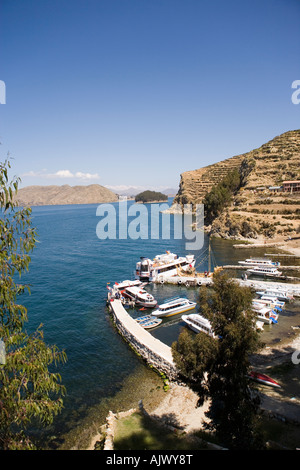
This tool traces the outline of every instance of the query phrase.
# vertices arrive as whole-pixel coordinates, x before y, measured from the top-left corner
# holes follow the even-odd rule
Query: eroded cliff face
[[[224,210],[214,221],[211,226],[207,228],[212,234],[227,238],[256,238],[261,235],[267,238],[271,238],[279,234],[283,236],[300,233],[300,193],[289,193],[278,191],[274,187],[282,185],[283,181],[300,179],[300,130],[293,130],[280,135],[258,148],[246,153],[224,160],[220,162],[197,170],[184,172],[181,176],[180,187],[174,201],[177,205],[201,203],[205,195],[231,170],[235,168],[245,175],[242,187],[233,198],[231,205]]]

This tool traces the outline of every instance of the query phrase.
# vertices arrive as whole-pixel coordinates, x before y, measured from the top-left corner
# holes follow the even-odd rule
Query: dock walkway
[[[254,280],[250,279],[244,280],[236,278],[234,280],[242,286],[246,286],[255,289],[263,290],[268,289],[279,289],[286,290],[294,296],[300,297],[300,283],[296,284],[284,282],[276,282],[260,280]],[[167,284],[171,284],[195,287],[206,286],[211,286],[213,283],[213,277],[204,277],[182,276],[173,276],[171,277],[165,277],[162,279],[155,281],[156,283]]]
[[[120,333],[131,345],[138,354],[150,365],[154,367],[161,372],[165,373],[168,378],[175,380],[177,377],[177,370],[172,357],[171,348],[153,336],[133,319],[127,312],[123,306],[121,301],[117,299],[111,299],[109,302],[109,307],[117,328]]]

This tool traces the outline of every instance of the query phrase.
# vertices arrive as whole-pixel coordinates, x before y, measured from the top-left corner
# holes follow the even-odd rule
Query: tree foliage
[[[228,278],[226,274],[220,272],[214,275],[213,293],[210,297],[204,287],[200,294],[200,303],[203,315],[210,320],[216,337],[211,337],[202,332],[192,336],[185,330],[179,337],[178,341],[172,345],[174,360],[186,381],[199,394],[199,404],[203,403],[205,399],[210,399],[210,406],[207,416],[209,420],[206,424],[207,428],[214,431],[223,443],[231,448],[254,449],[260,448],[262,444],[256,425],[259,407],[259,398],[253,387],[249,388],[250,355],[256,351],[260,345],[258,333],[254,327],[255,321],[255,314],[252,309],[252,294],[250,289],[239,286],[235,281]]]
[[[203,201],[204,206],[205,210],[205,222],[208,224],[212,222],[222,211],[226,207],[230,204],[233,194],[240,188],[241,182],[241,176],[239,171],[236,169],[231,171],[217,184],[213,186],[209,193],[207,193]]]
[[[28,286],[19,282],[22,274],[28,270],[30,259],[30,254],[36,244],[36,231],[31,225],[31,208],[18,208],[14,200],[14,194],[18,191],[19,178],[9,181],[10,160],[0,164],[0,207],[1,211],[0,226],[0,269],[1,273],[0,288],[0,338],[5,346],[5,358],[0,365],[0,449],[18,449],[35,448],[33,444],[25,433],[30,423],[39,421],[44,424],[48,424],[52,422],[55,415],[60,412],[63,405],[62,398],[65,392],[65,388],[61,383],[60,375],[50,371],[50,367],[66,360],[66,355],[55,346],[46,346],[43,337],[42,325],[32,334],[28,334],[24,328],[27,318],[27,309],[19,303],[19,296],[26,290],[30,291]]]

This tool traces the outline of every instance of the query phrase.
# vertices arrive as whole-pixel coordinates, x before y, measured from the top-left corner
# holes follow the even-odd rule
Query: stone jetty
[[[128,341],[133,348],[147,363],[166,375],[170,380],[176,380],[177,376],[177,371],[172,356],[171,348],[156,338],[155,338],[136,321],[129,315],[123,306],[121,300],[117,299],[110,299],[108,304],[117,329],[126,341]]]

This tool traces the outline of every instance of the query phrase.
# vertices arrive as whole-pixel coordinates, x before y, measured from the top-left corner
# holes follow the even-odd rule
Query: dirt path
[[[162,419],[168,424],[175,427],[184,428],[186,432],[194,431],[202,428],[203,420],[206,419],[205,412],[208,410],[209,402],[205,402],[203,406],[197,408],[198,396],[192,390],[185,386],[172,383],[169,390],[166,395],[166,396],[156,408],[149,413],[153,416]]]

